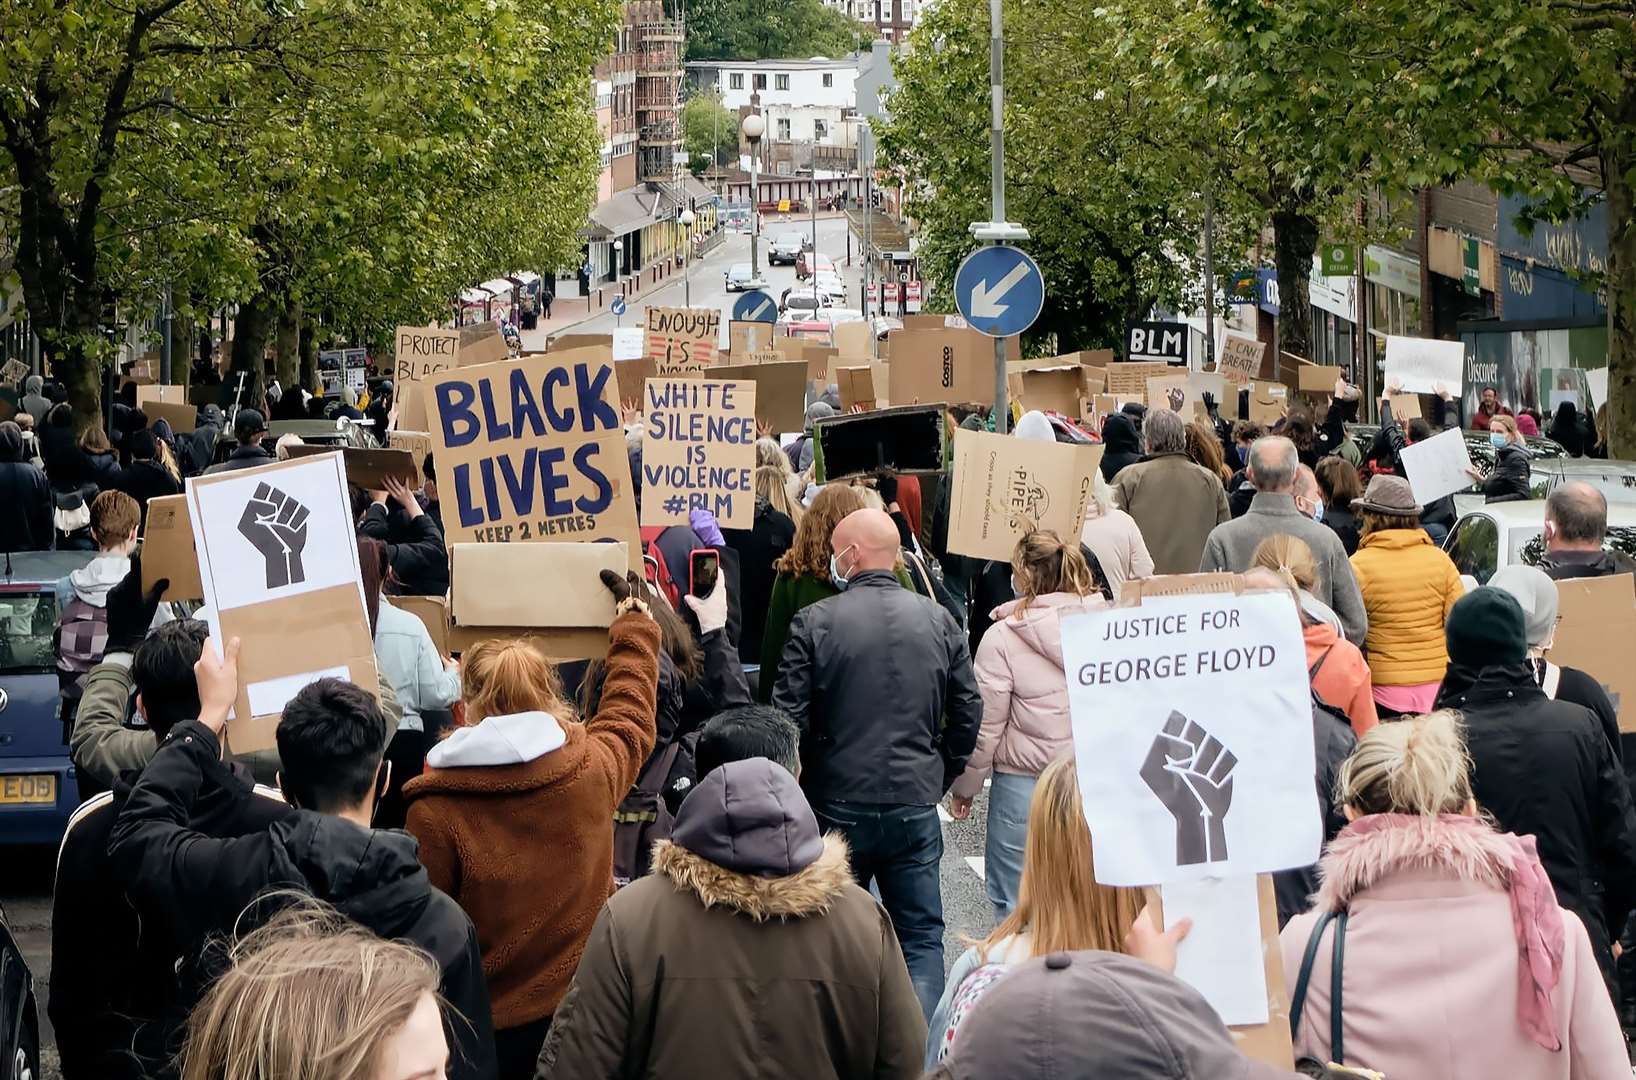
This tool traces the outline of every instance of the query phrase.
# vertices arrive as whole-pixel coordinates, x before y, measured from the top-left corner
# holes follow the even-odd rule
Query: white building
[[[932,0],[823,0],[825,6],[835,9],[871,27],[881,36],[895,43],[900,43],[914,24],[918,11],[923,11]]]
[[[857,70],[857,56],[836,60],[817,57],[808,60],[696,61],[688,63],[694,85],[701,89],[715,88],[727,109],[735,112],[751,106],[753,94],[765,112],[772,106],[854,109],[856,104],[854,86]]]

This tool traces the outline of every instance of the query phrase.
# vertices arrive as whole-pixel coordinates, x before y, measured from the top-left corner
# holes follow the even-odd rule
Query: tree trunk
[[[301,305],[297,303],[286,303],[278,313],[275,347],[276,357],[276,373],[281,389],[287,390],[297,385],[300,372],[300,357],[299,352],[302,317]]]
[[[264,384],[266,347],[275,323],[275,304],[264,291],[240,306],[235,317],[230,368],[225,379],[229,386],[237,388],[240,371],[248,373],[240,402],[241,406],[260,408],[262,404],[262,391]]]
[[[1312,214],[1300,211],[1280,210],[1271,214],[1275,243],[1275,262],[1280,310],[1278,350],[1312,360],[1312,324],[1309,288],[1312,264],[1318,240],[1318,222]],[[1281,370],[1282,357],[1274,355],[1272,369],[1275,374]]]
[[[318,385],[318,352],[317,330],[312,319],[303,318],[300,325],[299,340],[301,386],[310,389]]]
[[[1606,285],[1609,328],[1608,341],[1608,432],[1599,432],[1606,438],[1609,458],[1628,459],[1636,455],[1636,205],[1631,176],[1636,164],[1636,80],[1627,79],[1620,100],[1620,122],[1610,125],[1600,155],[1607,200],[1608,254]]]
[[[191,309],[172,310],[170,326],[171,354],[171,382],[184,388],[184,393],[190,385],[196,344],[195,338],[196,330]]]

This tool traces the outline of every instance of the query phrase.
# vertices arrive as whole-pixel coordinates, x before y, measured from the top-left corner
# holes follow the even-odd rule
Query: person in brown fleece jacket
[[[597,914],[613,891],[613,815],[654,746],[660,632],[640,595],[631,595],[635,584],[604,570],[602,579],[619,602],[610,630],[605,685],[596,714],[582,725],[565,699],[554,667],[526,641],[484,641],[466,653],[463,664],[464,700],[455,707],[461,726],[428,753],[426,772],[405,785],[408,830],[420,843],[420,857],[433,883],[457,901],[476,927],[493,1010],[500,1080],[531,1076],[549,1024],[574,975]]]

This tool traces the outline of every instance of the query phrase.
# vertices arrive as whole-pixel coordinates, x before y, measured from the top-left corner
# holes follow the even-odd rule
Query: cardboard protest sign
[[[1145,400],[1149,378],[1170,374],[1170,365],[1160,362],[1118,362],[1110,365],[1106,371],[1108,393],[1128,398],[1138,397]]]
[[[840,367],[835,370],[834,381],[839,391],[842,412],[850,412],[855,405],[869,411],[875,407],[875,391],[872,371],[867,365],[856,367]]]
[[[548,544],[453,544],[450,549],[449,647],[463,652],[482,639],[528,637],[552,660],[593,659],[607,654],[607,628],[615,618],[615,600],[599,577],[604,568],[624,577],[630,566],[630,548],[624,543],[571,542]],[[540,604],[538,594],[517,587],[517,582],[550,582],[551,603]]]
[[[388,434],[388,445],[393,448],[403,450],[409,453],[414,469],[414,487],[418,488],[426,482],[423,468],[426,455],[432,452],[432,439],[429,432],[420,431],[394,430]]]
[[[1317,394],[1333,394],[1336,381],[1343,377],[1343,369],[1337,365],[1301,364],[1298,369],[1297,389],[1302,392]]]
[[[1181,415],[1184,420],[1190,420],[1196,415],[1203,413],[1204,406],[1198,386],[1190,380],[1187,372],[1157,376],[1147,380],[1146,399],[1154,409],[1168,409]]]
[[[340,454],[326,455],[188,479],[186,495],[211,633],[219,645],[234,637],[241,638],[238,699],[225,735],[234,754],[275,747],[274,731],[285,704],[306,684],[323,677],[344,678],[374,693],[378,685],[373,643],[365,607],[355,533]]]
[[[431,375],[455,367],[461,344],[461,330],[408,326],[398,326],[394,335],[394,385],[410,382],[421,382]]]
[[[1418,394],[1388,394],[1388,403],[1394,418],[1404,425],[1410,420],[1423,417],[1423,412]]]
[[[615,362],[617,390],[620,403],[635,405],[641,401],[646,380],[655,376],[655,366],[651,358],[644,355],[636,359]]]
[[[416,595],[398,596],[383,593],[381,599],[399,609],[414,615],[425,627],[439,656],[450,656],[450,625],[447,601],[443,596],[420,596]]]
[[[161,597],[163,601],[202,600],[204,596],[186,494],[158,496],[149,499],[142,540],[142,588],[145,593],[159,580],[168,578],[169,584]]]
[[[891,381],[887,394],[893,402],[993,403],[995,387],[993,341],[972,330],[925,329],[892,331],[889,337],[892,343]]]
[[[3,366],[0,366],[0,382],[14,387],[20,385],[29,372],[28,366],[18,359],[13,357],[7,359]]]
[[[139,406],[151,425],[161,419],[165,420],[175,433],[192,433],[197,427],[197,406],[184,402],[147,401]]]
[[[145,412],[144,406],[150,402],[158,402],[174,404],[187,404],[187,388],[179,385],[159,384],[143,384],[136,387],[136,405]]]
[[[1286,592],[1148,594],[1137,589],[1138,605],[1062,617],[1061,632],[1080,785],[1087,822],[1096,839],[1095,875],[1102,884],[1136,886],[1273,871],[1315,863],[1323,838],[1323,815],[1313,783],[1312,708],[1300,619],[1291,595]]]
[[[948,551],[977,558],[1011,561],[1017,542],[1031,530],[1050,530],[1063,539],[1077,539],[1084,522],[1095,474],[1104,450],[1101,445],[1045,443],[962,429],[954,432]]]
[[[741,357],[751,353],[771,350],[774,346],[775,324],[756,321],[732,320],[729,324],[729,350],[734,357]]]
[[[1457,429],[1449,429],[1428,439],[1405,446],[1399,456],[1415,500],[1423,506],[1471,486],[1473,481],[1468,471],[1472,466],[1463,432]]]
[[[347,482],[369,491],[385,491],[387,478],[393,477],[411,488],[416,485],[419,471],[415,460],[408,450],[394,447],[381,448],[339,447],[330,445],[301,444],[288,447],[287,457],[297,459],[339,452],[342,456]]]
[[[645,331],[639,327],[615,329],[609,342],[615,361],[639,359],[646,354]],[[603,344],[599,342],[591,344]]]
[[[833,344],[842,356],[873,358],[874,334],[871,324],[866,321],[849,321],[835,324],[833,328]]]
[[[753,382],[755,386],[755,411],[758,424],[769,424],[777,431],[800,430],[804,425],[807,380],[805,364],[799,361],[781,361],[770,363],[718,366],[708,371],[709,378],[725,381]]]
[[[900,473],[941,472],[945,464],[946,434],[942,405],[900,405],[856,415],[841,415],[816,421],[813,430],[815,474],[819,483],[860,475],[869,475],[886,466]]]
[[[613,365],[606,348],[588,348],[439,373],[428,381],[431,428],[447,542],[587,540],[612,539],[638,543],[636,515]]]
[[[1084,369],[1076,365],[1032,369],[1016,373],[1007,380],[1015,379],[1015,387],[1011,392],[1024,409],[1054,412],[1066,417],[1079,417],[1080,404],[1085,392]]]
[[[645,386],[642,461],[641,524],[663,526],[688,523],[690,510],[701,509],[713,513],[722,528],[749,528],[753,525],[755,499],[752,478],[755,462],[756,420],[754,383],[680,378],[653,378]]]
[[[1288,388],[1280,384],[1257,382],[1251,386],[1248,398],[1248,420],[1270,426],[1287,414],[1288,408]]]
[[[785,338],[780,344],[780,350],[786,350],[784,343],[801,341],[800,354],[806,362],[809,380],[815,380],[827,373],[832,362],[838,354],[836,349],[797,338]],[[794,354],[790,353],[790,358],[794,359]]]
[[[1636,587],[1630,574],[1592,578],[1558,580],[1559,620],[1552,648],[1546,658],[1552,663],[1585,671],[1603,685],[1616,710],[1621,733],[1636,733],[1636,666],[1630,663],[1629,643],[1636,638]]]
[[[1174,322],[1135,322],[1127,327],[1125,361],[1158,361],[1174,366],[1184,366],[1187,361],[1188,329],[1186,323]]]
[[[721,316],[719,310],[704,308],[678,308],[650,306],[647,310],[647,357],[654,363],[656,376],[665,377],[712,366],[716,363]]]
[[[1216,355],[1216,369],[1226,380],[1240,385],[1252,382],[1261,377],[1261,369],[1267,350],[1266,344],[1256,339],[1230,332],[1224,332],[1222,341]]]
[[[510,358],[510,350],[496,320],[462,327],[458,332],[460,336],[456,367],[468,367],[500,362]]]
[[[1465,347],[1461,341],[1448,341],[1393,335],[1388,335],[1382,367],[1386,385],[1401,392],[1438,393],[1441,386],[1458,395],[1462,387]]]

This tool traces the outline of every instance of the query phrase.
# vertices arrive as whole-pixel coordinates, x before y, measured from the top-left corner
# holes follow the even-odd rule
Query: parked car
[[[1494,466],[1495,452],[1490,442],[1489,432],[1466,429],[1464,434],[1469,456],[1476,467],[1485,473]],[[1525,447],[1534,462],[1565,457],[1567,452],[1560,444],[1543,436],[1525,437]],[[1367,455],[1379,430],[1379,424],[1348,424],[1345,429],[1362,454]]]
[[[821,290],[804,287],[793,287],[783,292],[780,302],[780,318],[806,315],[815,311],[834,307],[833,300]]]
[[[271,450],[279,438],[289,434],[297,435],[305,444],[335,447],[377,448],[385,443],[385,437],[381,436],[379,442],[371,432],[373,425],[368,422],[357,422],[342,417],[334,419],[319,419],[272,421],[267,424],[268,429],[262,444]],[[238,445],[230,428],[219,434],[212,463],[224,462]]]
[[[820,269],[811,281],[812,286],[835,302],[839,303],[845,301],[847,294],[847,289],[844,281],[836,272]]]
[[[1562,457],[1531,461],[1531,485],[1533,498],[1546,498],[1555,487],[1568,482],[1585,482],[1598,489],[1609,503],[1622,502],[1627,503],[1636,502],[1636,462],[1601,459]]]
[[[793,310],[780,317],[777,328],[786,335],[813,339],[834,346],[833,326],[839,323],[864,321],[861,312],[855,309],[827,308],[818,311],[807,310],[803,311]]]
[[[94,552],[12,552],[0,566],[0,844],[56,844],[60,839],[69,817],[80,802],[76,773],[71,762],[56,665],[55,632],[60,612],[55,583],[92,560]]]
[[[790,231],[776,235],[770,244],[767,259],[769,265],[786,265],[795,266],[800,257],[807,247],[810,239],[806,234],[796,231]]]
[[[820,274],[825,271],[834,272],[835,266],[832,259],[825,255],[810,251],[800,253],[795,264],[797,280],[806,281],[814,272],[814,266]]]
[[[1444,548],[1462,575],[1470,575],[1479,585],[1484,584],[1500,569],[1513,564],[1537,565],[1545,556],[1543,532],[1545,503],[1542,499],[1481,505],[1464,509],[1445,541]],[[1636,503],[1610,503],[1608,514],[1609,526],[1604,548],[1636,556]]]
[[[43,1076],[40,1063],[40,1031],[38,1002],[32,975],[9,926],[4,910],[0,908],[0,1080],[34,1080]]]
[[[735,263],[724,274],[724,287],[727,292],[742,292],[757,289],[764,289],[768,286],[765,279],[752,271],[751,263]]]

